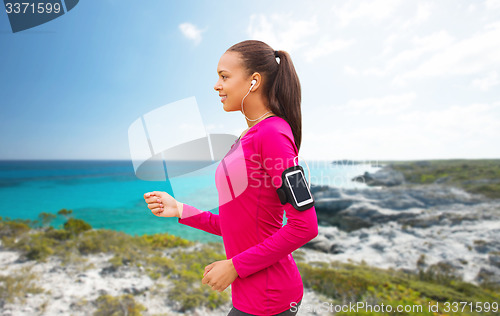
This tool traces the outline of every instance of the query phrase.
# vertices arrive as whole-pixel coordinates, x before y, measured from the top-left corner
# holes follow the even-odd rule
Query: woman
[[[156,216],[179,217],[179,222],[223,237],[227,260],[217,261],[206,266],[202,283],[207,284],[214,290],[223,291],[231,284],[233,307],[228,315],[295,315],[303,295],[303,285],[301,277],[291,253],[318,235],[317,217],[314,206],[304,211],[298,211],[288,203],[282,206],[276,191],[281,185],[283,171],[293,165],[301,144],[301,92],[299,80],[289,54],[283,51],[275,51],[268,45],[260,41],[251,40],[235,44],[224,53],[220,59],[217,71],[220,77],[213,88],[218,92],[225,111],[241,111],[246,118],[248,126],[216,169],[216,184],[219,195],[219,216],[179,202],[165,192],[151,192],[144,195],[149,208]],[[287,223],[283,226],[283,211],[286,211]]]

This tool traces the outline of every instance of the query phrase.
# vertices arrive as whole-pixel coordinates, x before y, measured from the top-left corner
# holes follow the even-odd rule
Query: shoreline
[[[421,184],[407,182],[404,177],[388,165],[375,172],[362,175],[374,182],[364,189],[351,189],[320,186],[312,186],[319,223],[319,235],[293,253],[304,281],[303,306],[319,306],[325,301],[339,303],[369,297],[375,302],[396,303],[399,296],[415,290],[419,295],[407,299],[416,303],[458,300],[500,300],[500,242],[496,239],[500,232],[500,200],[465,191],[459,187],[444,183]],[[43,227],[27,229],[20,221],[14,222],[0,221],[0,315],[66,314],[87,315],[97,311],[119,310],[123,305],[144,315],[226,315],[232,306],[230,302],[230,287],[221,294],[211,295],[200,283],[203,265],[225,257],[222,242],[205,243],[188,241],[169,234],[133,236],[123,232],[104,229],[94,229],[84,222],[71,217],[71,211],[62,212],[67,221],[62,229]],[[380,296],[388,287],[394,290],[393,296]]]

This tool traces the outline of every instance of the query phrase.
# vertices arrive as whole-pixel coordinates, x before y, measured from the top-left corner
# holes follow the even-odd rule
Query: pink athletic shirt
[[[227,258],[232,260],[238,276],[231,286],[233,306],[241,311],[256,315],[273,315],[289,309],[292,302],[299,302],[303,296],[303,283],[299,272],[291,253],[318,235],[318,224],[314,206],[304,211],[298,211],[288,203],[282,206],[276,191],[281,185],[281,175],[284,170],[294,165],[294,159],[298,153],[290,126],[282,117],[273,116],[265,119],[252,126],[242,138],[236,141],[216,169],[215,179],[219,200],[219,215],[184,204],[180,223],[214,234],[222,236]],[[284,211],[286,211],[287,223],[283,226]]]

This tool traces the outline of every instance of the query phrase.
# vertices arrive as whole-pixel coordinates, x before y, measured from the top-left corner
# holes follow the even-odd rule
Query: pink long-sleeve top
[[[180,223],[214,234],[222,236],[227,258],[232,260],[238,276],[231,286],[233,306],[241,311],[256,315],[273,315],[289,309],[292,302],[299,302],[303,296],[303,283],[299,272],[291,253],[318,235],[318,224],[314,206],[304,211],[298,211],[289,204],[281,205],[276,190],[282,185],[281,175],[284,170],[294,165],[294,159],[298,153],[290,126],[282,117],[273,116],[260,121],[249,129],[245,135],[236,141],[216,169],[215,180],[219,198],[219,215],[200,210],[190,205],[184,204]],[[283,225],[284,210],[288,221]]]

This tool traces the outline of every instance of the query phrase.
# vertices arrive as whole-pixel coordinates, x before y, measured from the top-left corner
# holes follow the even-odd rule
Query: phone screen
[[[312,197],[306,182],[303,174],[300,170],[296,170],[286,175],[287,180],[290,188],[291,188],[292,194],[298,206],[301,206],[308,203],[312,201]]]

